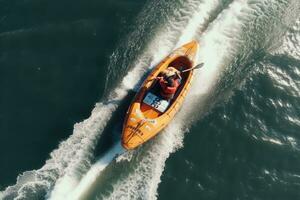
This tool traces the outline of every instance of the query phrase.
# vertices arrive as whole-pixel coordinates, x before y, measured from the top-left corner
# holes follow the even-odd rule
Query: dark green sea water
[[[300,4],[298,0],[166,0],[162,1],[122,0],[34,1],[0,0],[0,196],[2,200],[69,199],[161,199],[254,200],[293,200],[300,199]],[[170,125],[156,138],[134,151],[126,153],[117,159],[110,162],[118,151],[114,144],[119,142],[125,112],[144,75],[164,57],[177,47],[193,39],[200,41],[199,62],[205,62],[205,67],[197,72],[192,89],[181,110]]]

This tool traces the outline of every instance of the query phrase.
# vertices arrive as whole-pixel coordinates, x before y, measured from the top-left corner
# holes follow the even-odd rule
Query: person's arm
[[[181,80],[182,80],[182,78],[180,74],[180,72],[176,72],[177,77]]]

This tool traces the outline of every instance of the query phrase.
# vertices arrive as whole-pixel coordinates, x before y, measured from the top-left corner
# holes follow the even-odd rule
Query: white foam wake
[[[112,102],[105,105],[101,103],[97,104],[92,113],[91,117],[80,123],[74,125],[74,131],[72,136],[68,139],[60,144],[58,149],[51,153],[51,159],[47,160],[45,165],[41,169],[25,172],[19,176],[16,185],[7,187],[3,194],[3,199],[19,199],[42,198],[45,196],[45,192],[51,188],[51,184],[59,177],[66,173],[70,169],[76,173],[76,170],[86,170],[91,167],[89,161],[92,156],[93,149],[97,140],[99,137],[98,131],[102,131],[111,115],[111,113],[117,108],[117,103]],[[74,183],[70,179],[70,184]],[[122,96],[118,97],[122,99]]]
[[[117,156],[121,154],[125,151],[122,147],[120,141],[118,141],[116,145],[115,145],[102,157],[95,163],[93,165],[88,172],[73,191],[69,194],[67,195],[65,194],[66,188],[65,190],[64,185],[59,185],[59,187],[57,187],[57,191],[55,191],[51,197],[51,199],[62,199],[62,198],[71,200],[78,199],[88,191],[89,187],[94,183],[96,179],[100,174],[113,159]]]
[[[296,59],[300,59],[300,18],[298,18],[296,22],[285,35],[282,47],[278,50],[273,53],[275,54],[285,54],[285,53],[292,57]]]

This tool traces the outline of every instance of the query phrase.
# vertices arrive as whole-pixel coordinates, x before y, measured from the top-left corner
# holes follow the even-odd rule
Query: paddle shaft
[[[203,67],[204,63],[201,63],[197,65],[196,66],[189,69],[187,69],[180,72],[183,73],[196,69],[200,69],[199,68]]]

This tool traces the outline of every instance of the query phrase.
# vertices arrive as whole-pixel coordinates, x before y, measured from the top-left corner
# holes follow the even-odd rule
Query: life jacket
[[[173,82],[173,85],[172,86],[168,86],[168,84],[164,79],[160,79],[159,83],[161,87],[160,93],[162,97],[166,99],[170,99],[174,97],[174,95],[176,92],[180,84],[179,80],[177,79],[176,78]]]

